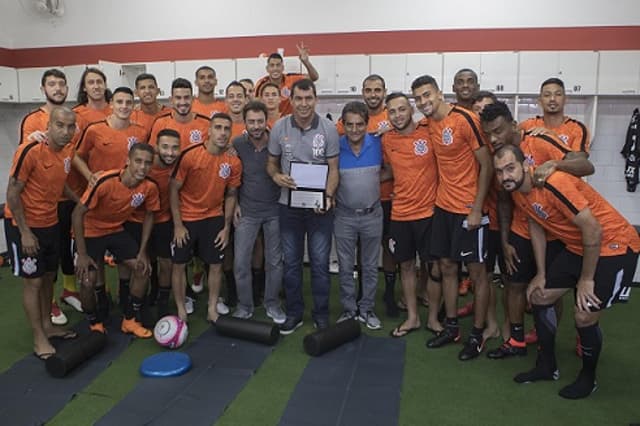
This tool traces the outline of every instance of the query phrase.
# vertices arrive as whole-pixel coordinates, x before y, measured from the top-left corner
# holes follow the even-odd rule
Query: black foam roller
[[[107,338],[105,334],[98,332],[92,332],[87,335],[80,337],[75,341],[56,351],[56,354],[48,358],[45,364],[47,372],[52,376],[58,378],[62,378],[78,366],[98,353],[106,346]]]
[[[351,319],[339,323],[335,325],[305,336],[303,343],[305,352],[311,356],[318,356],[323,354],[359,337],[361,333],[360,323],[355,319]]]
[[[215,324],[216,331],[220,334],[225,336],[230,337],[253,341],[259,343],[270,345],[274,345],[277,341],[279,336],[279,332],[278,328],[275,324],[256,320],[234,318],[230,316],[220,316]]]

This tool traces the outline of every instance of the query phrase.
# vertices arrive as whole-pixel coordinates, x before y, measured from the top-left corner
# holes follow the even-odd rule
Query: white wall
[[[140,41],[261,35],[296,34],[423,29],[555,27],[640,25],[640,8],[636,0],[587,1],[581,0],[540,0],[530,4],[520,1],[487,0],[480,2],[457,0],[438,2],[423,0],[405,0],[397,5],[385,0],[371,0],[367,2],[338,0],[281,0],[276,1],[252,0],[237,0],[233,3],[205,0],[64,0],[66,7],[65,16],[58,18],[34,12],[33,0],[4,0],[2,6],[0,26],[9,37],[5,47],[18,48],[113,43]],[[0,44],[4,41],[0,31]]]
[[[596,132],[590,158],[595,166],[595,174],[588,181],[633,224],[640,225],[640,186],[633,192],[627,192],[624,171],[625,161],[620,152],[625,141],[626,133],[634,107],[640,107],[640,98],[636,97],[625,99],[599,99]]]

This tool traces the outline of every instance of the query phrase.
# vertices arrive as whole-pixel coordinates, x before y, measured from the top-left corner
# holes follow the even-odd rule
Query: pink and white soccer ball
[[[159,320],[154,327],[154,338],[161,346],[173,349],[182,346],[188,337],[188,328],[186,323],[177,316],[173,315],[167,315]]]

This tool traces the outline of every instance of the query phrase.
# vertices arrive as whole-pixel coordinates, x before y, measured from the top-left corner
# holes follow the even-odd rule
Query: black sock
[[[458,327],[458,319],[457,317],[451,318],[447,317],[445,321],[445,327],[448,328],[457,329]]]
[[[129,301],[127,305],[127,309],[126,311],[125,318],[129,320],[130,319],[135,318],[136,321],[141,322],[142,318],[141,317],[141,310],[143,303],[143,299],[135,296],[134,295],[130,295]]]
[[[130,280],[128,279],[120,279],[119,282],[119,303],[121,310],[125,311],[129,298],[129,284]]]
[[[225,280],[227,292],[227,304],[231,306],[235,306],[237,302],[237,296],[235,280],[233,271],[232,269],[224,271]]]
[[[152,268],[150,278],[150,288],[149,292],[148,301],[149,306],[153,306],[157,301],[159,292],[158,275],[158,267],[156,261],[151,263]]]
[[[159,318],[168,314],[168,302],[171,290],[171,287],[158,287],[157,308]]]
[[[100,322],[96,313],[97,312],[89,311],[85,309],[84,312],[87,319],[90,324],[93,325]]]
[[[519,342],[524,342],[524,328],[522,323],[516,324],[511,323],[511,338]]]
[[[482,338],[484,330],[484,328],[478,328],[474,326],[473,326],[470,334],[475,337],[477,337]]]
[[[385,287],[385,297],[391,297],[394,295],[396,279],[396,275],[397,275],[395,271],[384,271]]]
[[[97,322],[103,322],[107,320],[109,316],[109,304],[108,297],[106,293],[105,286],[100,286],[95,288],[94,292],[96,297],[96,310]]]
[[[538,346],[539,350],[538,357],[542,364],[542,367],[553,372],[556,368],[555,349],[555,337],[557,329],[557,319],[554,305],[532,305],[535,326],[538,337]]]
[[[582,373],[586,374],[593,380],[595,380],[595,374],[598,361],[602,346],[602,333],[598,323],[585,327],[577,328],[581,343],[582,351],[582,358],[583,364]]]

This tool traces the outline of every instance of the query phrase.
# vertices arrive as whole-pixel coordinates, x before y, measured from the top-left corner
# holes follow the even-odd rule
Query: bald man
[[[59,261],[60,251],[59,229],[57,207],[62,195],[69,192],[66,182],[74,152],[73,144],[70,143],[76,131],[76,114],[66,107],[55,106],[51,112],[47,128],[48,144],[41,143],[36,140],[21,144],[14,156],[6,195],[7,203],[13,219],[5,231],[14,260],[14,274],[23,278],[23,304],[27,318],[32,329],[34,341],[33,350],[36,357],[44,361],[55,354],[55,349],[49,341],[51,337],[72,338],[77,336],[75,332],[53,326],[50,320],[53,284]]]

